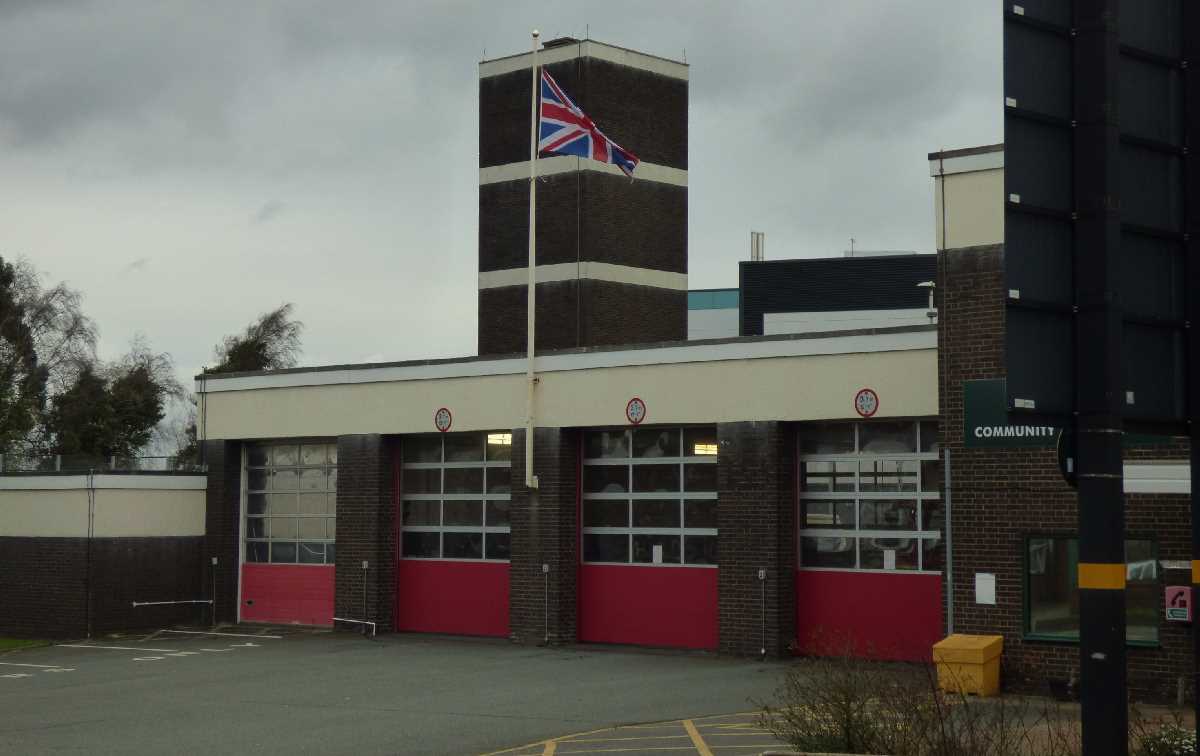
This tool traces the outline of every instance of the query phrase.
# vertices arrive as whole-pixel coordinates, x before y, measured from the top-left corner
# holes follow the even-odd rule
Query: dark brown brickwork
[[[202,562],[203,538],[197,537],[107,538],[57,538],[0,537],[0,635],[51,638],[81,638],[111,632],[210,621],[206,605],[182,605],[133,608],[133,601],[195,600],[201,597],[201,584],[205,574]]]
[[[687,316],[687,292],[599,281],[539,283],[536,330],[537,350],[541,350],[682,340],[686,338]],[[526,287],[515,286],[484,290],[479,293],[478,337],[480,354],[504,354],[525,352]],[[589,313],[581,319],[576,314],[582,312]]]
[[[688,82],[594,58],[578,58],[548,65],[547,69],[568,95],[612,140],[631,151],[644,161],[683,169],[687,169],[688,149],[687,140]],[[529,160],[531,77],[528,69],[480,79],[480,167],[491,166]]]
[[[237,618],[236,606],[239,580],[242,453],[242,443],[231,441],[204,441],[204,460],[208,467],[206,515],[205,564],[216,572],[216,616],[220,622],[235,622]],[[213,580],[206,579],[203,589],[205,598],[211,598]],[[211,564],[213,558],[219,560],[214,569]]]
[[[1077,531],[1077,496],[1060,478],[1054,449],[967,449],[963,442],[963,380],[1004,377],[1004,313],[1003,246],[988,246],[939,252],[939,354],[941,434],[952,455],[954,615],[955,632],[1004,634],[1004,683],[1013,688],[1042,688],[1047,677],[1070,679],[1078,670],[1078,645],[1024,640],[1024,540],[1031,535],[1074,536]],[[1133,695],[1144,698],[1173,699],[1178,677],[1191,671],[1190,636],[1186,629],[1160,622],[1161,649],[1129,648],[1129,682]],[[1186,496],[1130,495],[1127,499],[1127,537],[1152,538],[1158,541],[1159,559],[1189,560],[1190,520]],[[974,574],[981,572],[996,574],[998,599],[995,607],[974,604]],[[1127,458],[1157,459],[1186,456],[1187,445],[1174,442],[1159,446],[1129,449]],[[1161,584],[1186,584],[1188,575],[1167,573]]]
[[[523,429],[513,430],[512,473],[510,599],[510,629],[513,640],[533,645],[544,642],[548,630],[550,643],[573,643],[577,637],[578,503],[579,435],[571,429],[539,428],[535,430],[533,470],[540,480],[535,502],[525,484],[525,433]],[[542,564],[549,565],[549,573],[543,573]]]
[[[343,436],[338,437],[338,467],[335,608],[338,617],[374,621],[382,632],[394,628],[395,581],[397,534],[394,466],[397,441],[377,434]],[[361,564],[366,559],[369,568],[364,571]]]
[[[743,422],[718,424],[719,560],[719,648],[722,653],[756,656],[764,646],[769,656],[786,655],[795,637],[795,437],[792,425],[775,422]],[[766,570],[765,612],[759,572],[761,568]]]
[[[588,169],[569,173],[546,176],[539,181],[537,201],[537,263],[541,265],[594,261],[680,273],[687,273],[687,188],[647,180],[633,180]],[[528,248],[528,181],[522,180],[486,184],[479,188],[479,271],[526,268]]]

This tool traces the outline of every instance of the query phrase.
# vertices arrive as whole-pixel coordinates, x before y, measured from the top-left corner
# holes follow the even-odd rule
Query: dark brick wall
[[[219,562],[215,567],[216,584],[216,616],[220,622],[235,622],[240,560],[241,472],[242,443],[233,441],[206,441],[204,445],[204,460],[208,467],[205,550],[204,563],[210,566],[213,557]],[[203,588],[205,598],[211,598],[213,580],[206,579]]]
[[[536,348],[540,350],[685,340],[687,326],[687,292],[599,281],[540,283],[537,288]],[[480,355],[524,352],[526,347],[526,286],[515,286],[479,291],[478,343]],[[581,320],[576,313],[586,313]]]
[[[535,506],[530,490],[525,487],[525,433],[522,428],[513,430],[512,471],[510,598],[510,626],[512,639],[529,644],[543,643],[548,619],[550,643],[572,643],[577,639],[578,495],[579,435],[571,429],[538,428],[535,432],[533,469],[539,480]],[[549,564],[549,573],[543,575],[542,564]]]
[[[391,631],[394,626],[395,578],[397,534],[394,464],[398,441],[378,434],[338,436],[338,467],[335,608],[338,617],[375,621],[380,631]],[[364,618],[364,579],[366,592],[366,614]],[[369,564],[364,576],[362,563],[365,559]]]
[[[1018,688],[1041,688],[1048,677],[1069,678],[1078,673],[1078,645],[1023,640],[1024,540],[1029,535],[1074,535],[1077,531],[1077,495],[1060,478],[1054,449],[966,449],[963,442],[963,380],[1004,377],[1004,257],[1002,245],[951,250],[939,253],[938,293],[940,298],[939,357],[941,436],[952,452],[954,619],[956,632],[1003,634],[1005,647],[1003,661],[1006,686]],[[1190,559],[1190,517],[1186,496],[1127,496],[1127,537],[1158,540],[1160,559]],[[1129,648],[1129,684],[1134,695],[1162,699],[1174,697],[1177,678],[1192,669],[1188,631],[1160,622],[1161,649]],[[974,603],[974,575],[980,571],[997,575],[997,605],[985,606]],[[1127,458],[1158,458],[1186,456],[1186,444],[1175,443],[1127,450]],[[1188,575],[1168,573],[1162,584],[1187,584]]]
[[[203,541],[202,537],[92,538],[89,569],[89,544],[86,538],[2,537],[0,545],[0,635],[49,638],[80,638],[93,635],[122,630],[163,627],[181,623],[196,623],[210,621],[206,605],[186,605],[133,608],[132,601],[194,600],[201,597],[201,585],[206,575],[202,559]]]
[[[758,570],[766,569],[765,634],[766,653],[774,657],[786,654],[795,637],[795,439],[792,425],[775,422],[743,422],[718,424],[719,460],[718,466],[719,518],[719,649],[723,654],[756,655],[763,646],[764,607]]]
[[[687,168],[688,82],[593,58],[578,58],[551,64],[546,67],[565,92],[601,129],[607,136],[645,161],[683,169]],[[481,79],[479,84],[480,122],[479,149],[481,167],[529,160],[531,74],[527,69]]]
[[[592,261],[683,273],[687,273],[687,188],[652,181],[634,180],[589,170],[547,176],[539,181],[537,201],[537,263],[543,265]],[[528,183],[524,180],[486,184],[479,188],[479,271],[487,271],[526,267],[528,250]]]

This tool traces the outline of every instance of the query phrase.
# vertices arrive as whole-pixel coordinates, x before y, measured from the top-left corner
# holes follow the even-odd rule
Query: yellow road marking
[[[685,735],[654,735],[646,736],[586,738],[576,739],[562,739],[557,742],[563,744],[586,743],[609,742],[636,741],[664,739],[685,739],[690,736]]]
[[[682,722],[683,726],[700,756],[713,756],[712,752],[708,747],[691,719],[687,719]]]
[[[555,752],[556,752],[557,744],[555,740],[546,740],[543,751],[543,756],[554,756]]]

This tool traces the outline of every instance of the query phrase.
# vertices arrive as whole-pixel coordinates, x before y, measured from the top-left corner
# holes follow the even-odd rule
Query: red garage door
[[[581,488],[581,559],[579,589],[579,636],[581,641],[708,649],[717,647],[717,443],[715,427],[648,428],[590,431],[584,435]]]
[[[509,515],[511,483],[511,432],[490,432],[407,436],[402,443],[399,481],[401,520],[400,555],[397,572],[396,625],[397,630],[505,637],[509,634]]]

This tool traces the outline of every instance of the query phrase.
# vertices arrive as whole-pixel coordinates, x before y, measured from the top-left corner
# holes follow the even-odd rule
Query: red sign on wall
[[[1165,612],[1167,621],[1192,622],[1191,591],[1191,586],[1166,586],[1165,591]]]

